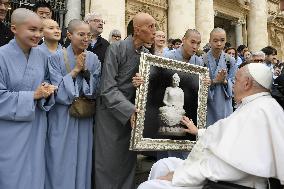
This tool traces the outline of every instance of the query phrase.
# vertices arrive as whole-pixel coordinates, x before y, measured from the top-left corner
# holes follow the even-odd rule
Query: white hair
[[[90,13],[87,13],[84,18],[84,21],[87,22],[88,22],[96,17],[102,18],[102,15],[99,13],[94,12]]]
[[[119,34],[121,37],[121,32],[119,30],[115,29],[114,29],[110,32],[109,37],[109,43],[113,42],[112,37],[114,35],[118,36]]]
[[[254,51],[256,52],[252,52],[252,56],[261,56],[265,58],[265,53],[262,51]]]

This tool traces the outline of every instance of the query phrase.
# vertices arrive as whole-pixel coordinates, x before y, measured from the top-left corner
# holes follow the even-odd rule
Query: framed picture
[[[141,53],[139,72],[144,78],[144,83],[137,88],[136,93],[135,105],[139,110],[132,133],[130,144],[130,149],[137,151],[156,151],[171,150],[190,151],[197,140],[196,136],[189,134],[184,131],[185,126],[180,123],[181,117],[185,115],[191,119],[198,128],[205,128],[206,122],[207,99],[208,91],[208,86],[203,79],[209,76],[208,68],[166,58],[144,53]]]

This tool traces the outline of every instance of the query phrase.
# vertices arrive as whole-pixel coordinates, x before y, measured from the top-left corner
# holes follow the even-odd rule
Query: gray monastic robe
[[[96,189],[134,189],[136,158],[136,152],[129,151],[131,128],[129,120],[135,109],[134,101],[135,99],[135,89],[132,83],[132,77],[138,72],[140,53],[135,50],[132,37],[128,37],[126,40],[111,44],[107,50],[102,73],[100,95],[97,99],[97,103],[96,122],[94,136],[94,167],[95,165],[94,176]],[[147,51],[143,46],[140,51]]]
[[[207,126],[214,124],[217,121],[224,118],[229,116],[233,111],[232,102],[232,90],[235,74],[237,69],[237,65],[235,60],[231,56],[229,60],[226,60],[226,55],[223,51],[218,60],[216,60],[213,56],[211,50],[207,53],[208,63],[208,65],[210,77],[212,79],[216,78],[218,71],[219,71],[223,68],[227,69],[228,73],[227,78],[228,83],[226,85],[222,84],[218,84],[212,85],[210,86],[208,94],[207,111]]]
[[[94,100],[99,84],[101,69],[101,65],[96,55],[90,51],[86,51],[85,67],[90,73],[89,81],[80,74],[74,79],[72,78],[71,73],[68,73],[65,65],[63,51],[58,51],[58,52],[50,56],[48,63],[51,83],[59,87],[55,97],[56,103],[48,115],[48,119],[49,125],[46,146],[46,152],[47,172],[45,184],[45,189],[90,189],[91,185],[92,152],[93,136],[93,117],[80,119],[70,116],[69,112],[69,108],[75,97],[84,96]],[[71,45],[69,45],[66,50],[71,70],[76,66],[76,59]]]
[[[34,92],[44,81],[48,81],[47,59],[38,48],[31,48],[28,59],[14,38],[7,45],[0,47],[0,137],[0,189],[44,189],[45,169],[45,164],[44,151],[47,127],[46,111],[48,111],[54,103],[54,98],[50,96],[49,100],[42,99],[40,100],[34,100]]]

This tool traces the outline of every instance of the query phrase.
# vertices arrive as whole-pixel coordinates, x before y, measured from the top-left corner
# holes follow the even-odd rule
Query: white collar
[[[242,99],[240,104],[236,105],[237,110],[238,109],[243,106],[256,99],[263,96],[268,96],[271,94],[268,92],[262,92],[258,93],[245,97]]]

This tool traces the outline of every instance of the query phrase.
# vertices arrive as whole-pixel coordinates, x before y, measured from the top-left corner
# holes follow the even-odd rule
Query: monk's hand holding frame
[[[132,77],[132,82],[134,86],[134,87],[138,87],[142,84],[144,83],[144,78],[138,73],[137,72],[133,78]]]

